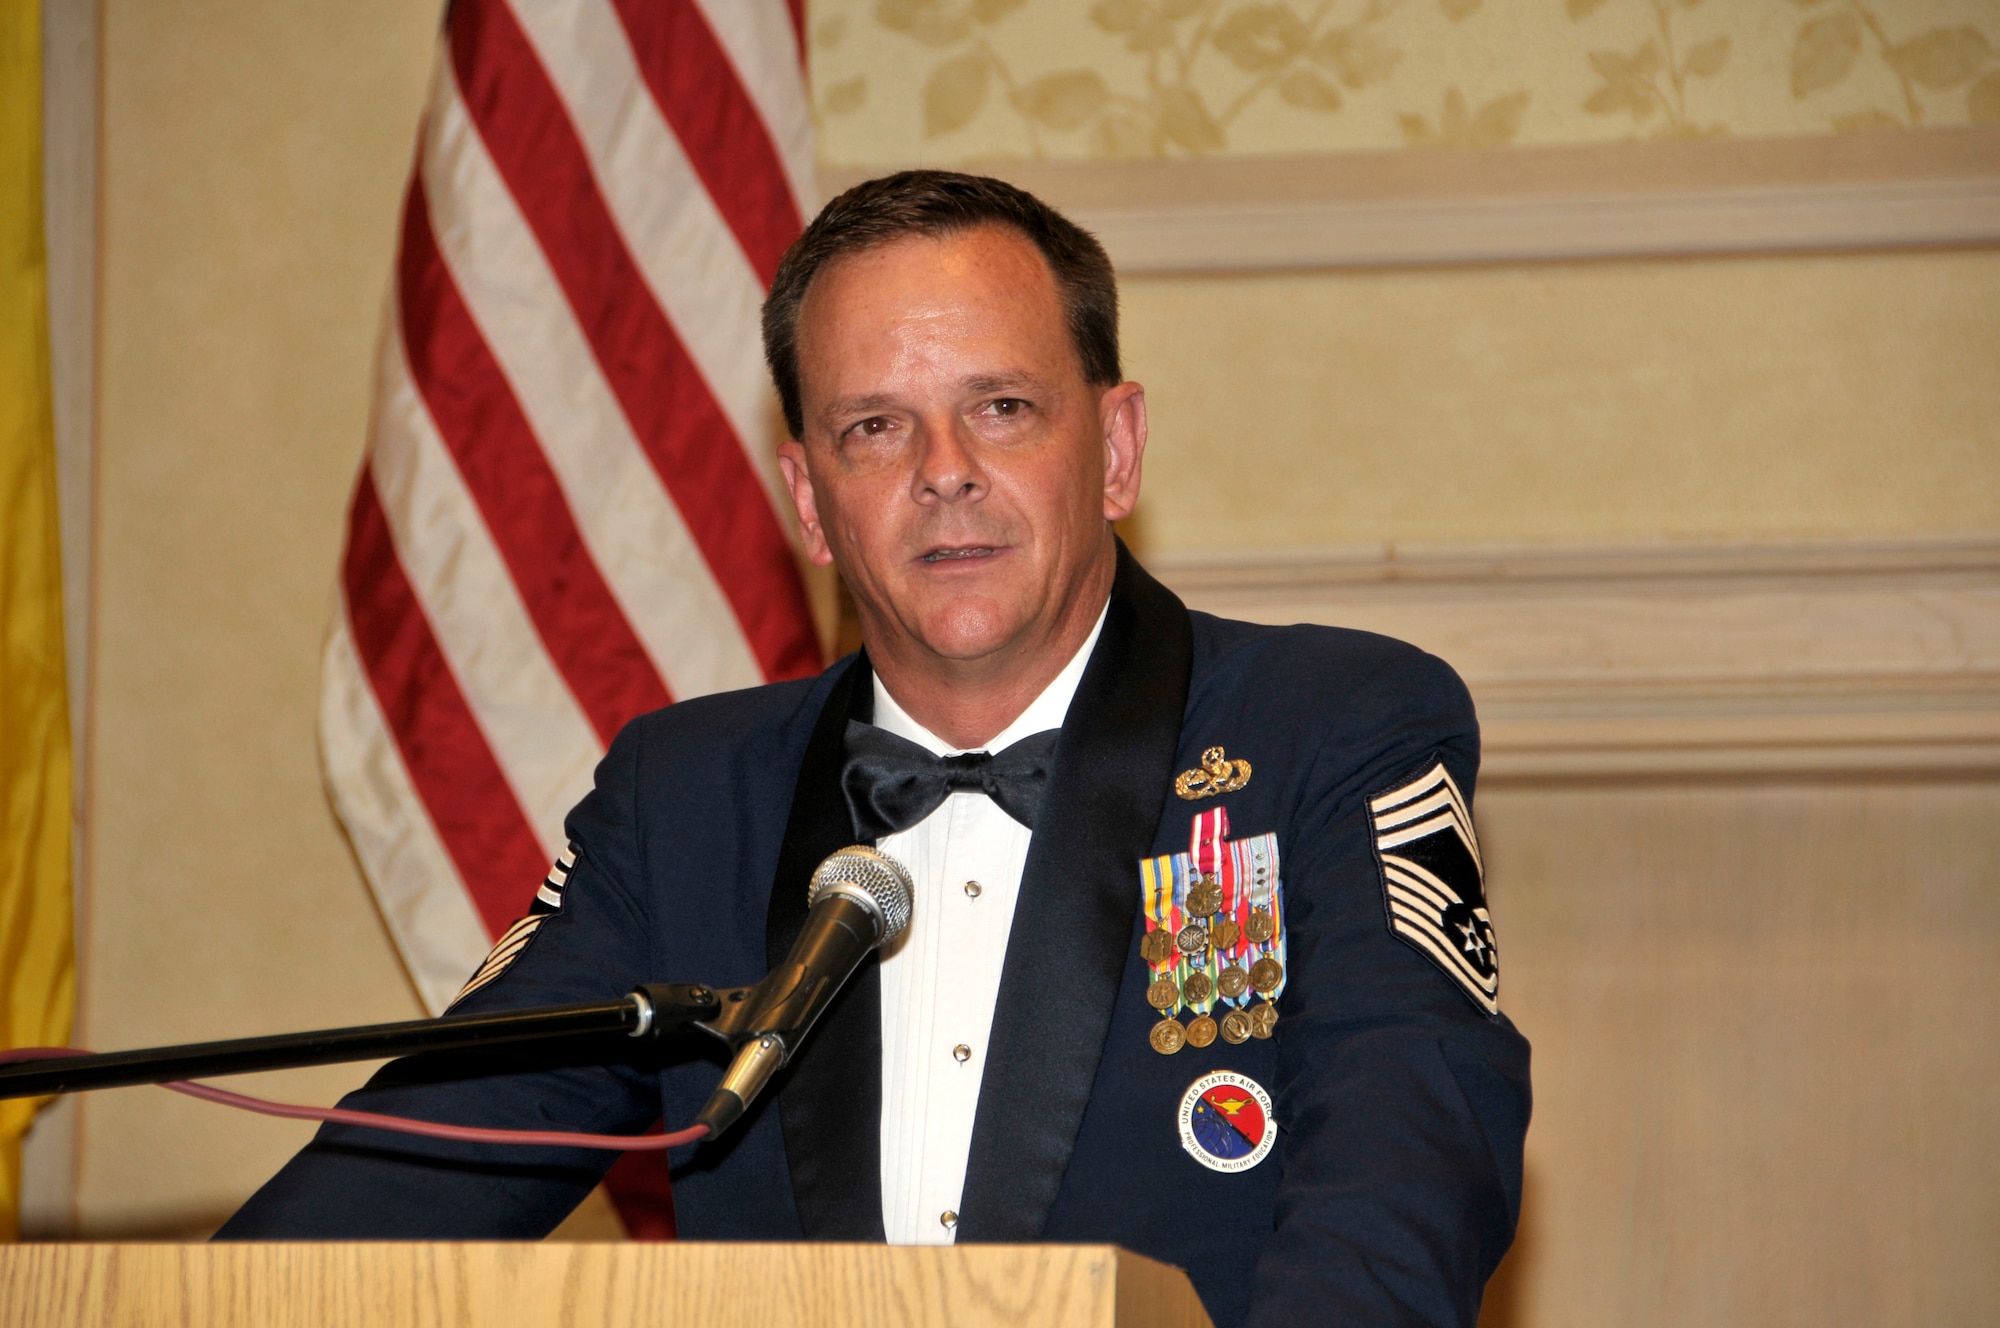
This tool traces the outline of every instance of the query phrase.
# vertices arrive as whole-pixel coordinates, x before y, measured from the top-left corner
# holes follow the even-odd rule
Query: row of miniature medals
[[[1217,807],[1194,816],[1188,853],[1158,856],[1141,863],[1146,929],[1140,953],[1152,972],[1146,999],[1162,1016],[1149,1035],[1154,1050],[1171,1056],[1187,1044],[1204,1049],[1219,1037],[1231,1044],[1271,1037],[1279,1015],[1275,1004],[1285,985],[1285,935],[1278,849],[1275,833],[1236,841],[1227,840],[1227,809]],[[1183,1008],[1193,1015],[1184,1025],[1180,1017]]]

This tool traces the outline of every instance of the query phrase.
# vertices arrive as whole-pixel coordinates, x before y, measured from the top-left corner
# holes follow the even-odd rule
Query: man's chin
[[[922,645],[935,657],[956,664],[972,665],[1003,655],[1019,633],[1000,630],[987,632],[966,633],[962,632],[926,633],[920,639]]]
[[[958,596],[919,615],[912,635],[932,656],[955,663],[975,664],[1006,652],[1019,638],[1026,625],[1024,614],[1006,612],[997,600],[984,595]]]

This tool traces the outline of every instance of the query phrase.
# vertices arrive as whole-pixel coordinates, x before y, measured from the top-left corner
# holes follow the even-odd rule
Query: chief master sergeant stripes
[[[1413,780],[1370,800],[1377,853],[1383,870],[1390,929],[1435,962],[1488,1014],[1497,1013],[1498,969],[1497,950],[1483,889],[1483,866],[1470,813],[1448,770],[1438,761]]]

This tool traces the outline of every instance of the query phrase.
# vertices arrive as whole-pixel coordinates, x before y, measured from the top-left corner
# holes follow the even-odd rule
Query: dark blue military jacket
[[[1441,764],[1469,798],[1479,757],[1476,718],[1464,686],[1443,662],[1389,638],[1332,628],[1258,626],[1190,612],[1122,550],[1109,612],[1063,728],[1021,886],[987,1058],[957,1229],[959,1241],[1110,1242],[1188,1269],[1216,1324],[1475,1324],[1482,1287],[1513,1239],[1530,1102],[1527,1043],[1436,950],[1399,931],[1369,803]],[[616,740],[567,826],[577,857],[561,902],[502,976],[459,1003],[467,1011],[619,997],[644,980],[750,985],[786,952],[803,922],[811,869],[855,837],[838,782],[844,724],[870,714],[871,678],[863,655],[809,680],[690,700],[632,722]],[[852,979],[773,1087],[721,1141],[679,1155],[673,1195],[683,1239],[881,1241],[879,969],[872,959]],[[534,1238],[546,1234],[587,1194],[613,1158],[586,1150],[485,1148],[328,1126],[229,1222],[221,1238]],[[1276,832],[1281,854],[1289,974],[1274,1038],[1159,1054],[1149,1045],[1139,860],[1186,849],[1193,813],[1226,805],[1232,837]],[[723,1048],[692,1037],[646,1052],[623,1038],[540,1053],[434,1055],[391,1064],[342,1105],[460,1123],[614,1133],[689,1122],[715,1087]],[[1280,1139],[1264,1163],[1230,1175],[1199,1165],[1182,1147],[1176,1114],[1191,1081],[1218,1068],[1241,1072],[1271,1091]],[[1198,803],[1173,795],[1174,778],[1216,745],[1254,765],[1245,787]]]

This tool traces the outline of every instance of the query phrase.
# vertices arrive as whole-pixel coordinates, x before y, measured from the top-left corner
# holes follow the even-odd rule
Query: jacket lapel
[[[1173,774],[1192,668],[1192,633],[1185,604],[1140,568],[1120,541],[1118,568],[1104,627],[1068,712],[1024,871],[984,1070],[958,1227],[960,1241],[1029,1241],[1038,1237],[1064,1175],[1094,1082],[1127,958],[1139,903],[1136,863],[1150,853]],[[867,1063],[877,1075],[871,1101],[879,1112],[879,1048]],[[1061,993],[1063,1018],[1048,1018],[1053,994]],[[877,1011],[878,988],[870,987],[870,1015]],[[867,1156],[875,1160],[878,1146],[871,1132]]]
[[[886,1238],[881,1207],[879,1125],[881,1097],[880,958],[872,952],[823,1014],[779,1082],[779,1114],[797,1208],[807,1238],[881,1242]],[[809,742],[797,780],[767,916],[767,955],[770,966],[781,964],[802,929],[807,913],[807,892],[812,873],[827,855],[856,841],[840,785],[843,738],[848,720],[872,717],[872,672],[864,655],[858,656],[831,690]]]

